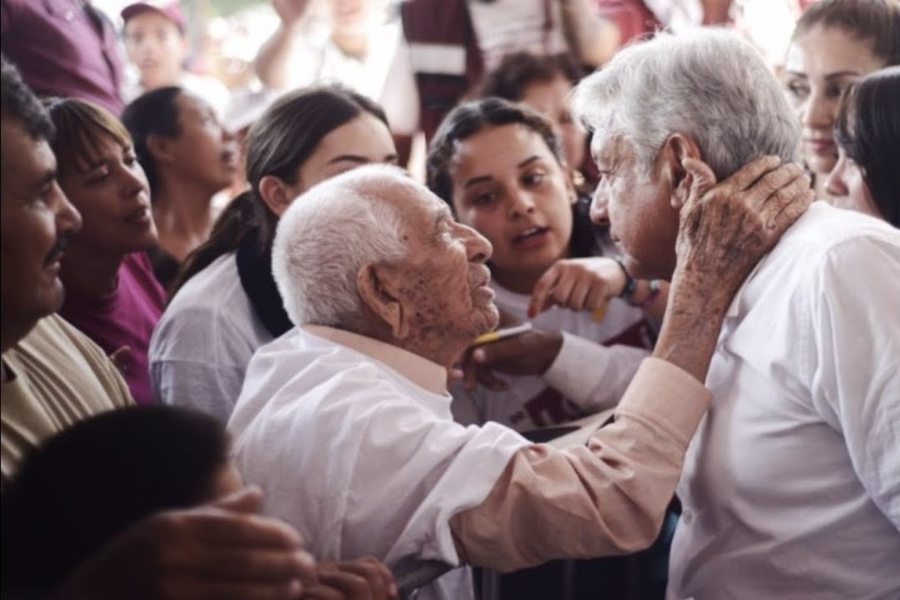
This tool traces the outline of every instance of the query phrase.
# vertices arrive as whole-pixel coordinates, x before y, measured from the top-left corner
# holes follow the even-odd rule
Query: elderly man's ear
[[[367,264],[360,269],[357,276],[357,291],[362,304],[363,310],[372,314],[382,321],[385,328],[390,330],[391,336],[398,341],[404,339],[410,334],[409,315],[406,304],[402,300],[401,288],[402,274],[396,269],[384,264]]]
[[[671,179],[673,190],[671,197],[671,206],[678,211],[685,203],[689,196],[693,182],[693,176],[682,166],[682,162],[687,158],[702,160],[700,149],[693,139],[680,133],[674,133],[668,137],[663,147],[661,158],[664,162],[663,167],[664,171]]]

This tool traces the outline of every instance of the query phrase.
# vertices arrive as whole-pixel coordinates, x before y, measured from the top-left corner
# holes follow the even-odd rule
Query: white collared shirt
[[[515,452],[529,443],[517,433],[496,424],[464,427],[452,421],[444,368],[405,350],[350,333],[323,327],[296,328],[258,350],[248,368],[244,386],[228,427],[233,437],[235,461],[246,482],[259,485],[266,494],[266,512],[294,525],[304,538],[306,548],[320,559],[352,559],[371,554],[392,566],[406,557],[460,564],[449,523],[452,516],[482,503]],[[452,571],[458,582],[453,590],[442,589],[444,598],[472,597],[471,580]]]
[[[714,395],[712,406],[690,446],[678,492],[685,509],[674,540],[670,563],[669,598],[721,599],[895,600],[900,597],[900,258],[900,232],[880,220],[816,203],[784,236],[780,243],[762,262],[736,298],[725,321],[706,384]]]

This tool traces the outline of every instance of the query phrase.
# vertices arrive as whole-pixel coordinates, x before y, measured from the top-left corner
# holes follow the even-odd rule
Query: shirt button
[[[690,525],[692,522],[694,517],[692,511],[688,510],[685,510],[682,515],[682,520],[686,525]]]

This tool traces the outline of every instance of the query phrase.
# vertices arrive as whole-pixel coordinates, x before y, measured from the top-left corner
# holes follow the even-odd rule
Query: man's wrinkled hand
[[[800,165],[792,163],[781,165],[778,157],[768,156],[754,160],[723,182],[717,183],[712,170],[700,160],[686,159],[682,163],[691,179],[690,194],[680,212],[680,224],[676,247],[679,270],[686,274],[716,284],[712,287],[721,302],[727,303],[762,256],[772,249],[786,229],[804,213],[814,198],[809,179]]]

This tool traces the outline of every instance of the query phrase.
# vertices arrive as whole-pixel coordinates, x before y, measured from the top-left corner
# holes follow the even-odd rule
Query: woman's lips
[[[817,154],[833,154],[836,150],[834,139],[804,139],[804,144]]]
[[[513,247],[521,249],[530,249],[540,247],[546,242],[550,229],[546,227],[532,227],[521,232],[512,239]]]

